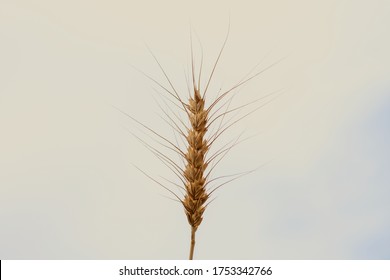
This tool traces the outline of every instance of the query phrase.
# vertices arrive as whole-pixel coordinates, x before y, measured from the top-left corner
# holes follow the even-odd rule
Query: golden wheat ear
[[[164,110],[163,106],[158,105],[166,117],[162,119],[173,129],[175,136],[175,142],[169,139],[122,110],[117,109],[155,138],[155,142],[162,147],[158,149],[134,133],[130,133],[161,161],[179,180],[181,185],[162,177],[166,182],[178,188],[180,195],[175,192],[169,187],[137,167],[143,174],[173,195],[176,201],[181,203],[191,229],[191,236],[189,257],[191,261],[194,256],[196,233],[202,222],[206,208],[210,202],[211,195],[218,189],[228,183],[252,172],[256,169],[245,172],[211,178],[210,174],[232,148],[244,140],[240,139],[241,135],[221,147],[211,154],[210,149],[216,145],[217,140],[230,128],[243,119],[261,108],[280,95],[281,91],[274,91],[250,102],[234,108],[230,108],[231,102],[235,94],[235,90],[280,62],[278,61],[253,74],[255,68],[237,83],[226,91],[218,93],[214,99],[210,101],[207,107],[206,102],[207,93],[229,36],[229,28],[227,34],[202,90],[201,80],[203,61],[203,50],[199,70],[195,71],[192,37],[192,30],[190,34],[191,58],[191,84],[187,82],[188,90],[188,98],[185,102],[176,89],[164,68],[152,51],[148,49],[165,78],[169,86],[165,86],[152,77],[137,69],[139,71],[160,88],[166,94],[156,91],[163,96],[163,101],[168,110]],[[231,114],[248,108],[252,105],[256,106],[237,118]],[[161,148],[173,153],[180,157],[178,162],[171,156]],[[212,188],[209,184],[225,178],[225,181]],[[178,108],[178,114],[169,106],[168,102]],[[225,118],[228,115],[232,116],[226,122]]]

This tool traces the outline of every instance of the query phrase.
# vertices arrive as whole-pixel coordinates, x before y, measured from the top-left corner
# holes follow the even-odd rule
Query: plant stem
[[[195,245],[195,235],[196,229],[195,227],[191,227],[191,240],[190,251],[189,260],[193,260],[193,257]]]

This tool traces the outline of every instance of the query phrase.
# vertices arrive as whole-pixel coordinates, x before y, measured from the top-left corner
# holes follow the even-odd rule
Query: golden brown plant
[[[187,140],[188,144],[185,156],[186,162],[184,173],[186,193],[182,201],[188,221],[191,226],[191,242],[189,259],[192,260],[194,251],[195,241],[195,233],[202,221],[205,208],[205,204],[209,197],[205,187],[206,180],[205,175],[205,171],[208,165],[206,161],[205,156],[209,148],[205,136],[207,129],[208,114],[204,107],[205,103],[199,92],[198,88],[194,87],[194,94],[188,102],[187,107],[191,126],[188,131]]]
[[[238,144],[241,136],[239,136],[210,155],[210,148],[215,145],[215,141],[230,127],[267,104],[273,100],[266,99],[281,91],[276,91],[265,95],[249,103],[230,109],[231,95],[236,89],[275,65],[278,61],[266,67],[254,74],[250,73],[230,89],[218,94],[210,104],[206,107],[206,94],[224,48],[228,37],[228,32],[203,91],[201,87],[201,81],[202,64],[201,62],[197,80],[195,76],[194,58],[192,48],[192,36],[191,41],[192,84],[189,88],[190,93],[187,102],[183,101],[164,69],[154,54],[150,51],[169,84],[170,89],[143,72],[143,74],[156,84],[170,96],[169,101],[175,104],[188,120],[186,124],[171,108],[169,113],[160,106],[164,114],[168,118],[167,122],[182,139],[185,144],[184,148],[158,133],[130,115],[116,108],[158,138],[164,142],[157,142],[164,147],[178,154],[183,161],[177,163],[168,155],[145,141],[133,133],[131,133],[178,177],[182,185],[166,180],[183,191],[181,197],[160,181],[154,178],[138,168],[141,172],[175,196],[178,201],[183,205],[188,222],[191,227],[191,238],[189,260],[193,259],[194,253],[196,232],[202,222],[204,213],[213,192],[225,184],[234,180],[255,170],[229,175],[222,176],[211,179],[210,174],[216,166],[234,146]],[[224,121],[225,116],[254,104],[260,104],[242,115],[231,119],[229,123]],[[207,185],[224,177],[228,180],[212,188]],[[212,124],[215,128],[213,134],[208,134],[209,129]]]

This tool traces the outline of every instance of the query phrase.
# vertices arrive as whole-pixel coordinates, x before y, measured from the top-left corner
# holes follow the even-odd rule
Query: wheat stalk
[[[205,156],[209,148],[205,136],[207,129],[208,114],[204,107],[205,103],[199,92],[199,89],[194,86],[194,94],[189,101],[187,105],[191,126],[188,132],[187,139],[188,147],[185,156],[186,164],[184,172],[185,184],[186,193],[182,201],[188,221],[191,227],[191,242],[189,259],[192,260],[195,246],[195,234],[203,219],[203,214],[205,210],[205,204],[209,197],[205,187],[206,180],[205,175],[205,171],[208,165],[206,161]]]
[[[188,222],[191,227],[191,237],[189,259],[192,260],[194,255],[196,232],[202,222],[204,213],[210,197],[215,190],[232,181],[255,170],[229,175],[221,176],[210,180],[210,174],[216,166],[226,155],[231,149],[239,143],[241,135],[209,156],[210,149],[225,131],[241,120],[264,106],[274,99],[268,100],[266,98],[273,96],[281,91],[274,91],[246,104],[231,109],[229,108],[232,98],[231,94],[238,88],[275,65],[278,61],[253,74],[253,69],[239,82],[229,89],[219,94],[206,108],[206,94],[227,41],[229,33],[229,29],[225,39],[202,92],[201,87],[201,81],[202,64],[201,62],[197,80],[195,76],[194,58],[192,47],[192,35],[191,42],[192,84],[189,88],[189,95],[187,103],[181,98],[163,67],[150,49],[149,50],[167,80],[169,87],[163,85],[149,75],[142,73],[168,94],[170,102],[174,103],[185,115],[187,119],[187,124],[170,108],[170,114],[160,107],[169,121],[166,121],[183,140],[186,148],[180,148],[178,143],[175,143],[118,108],[116,108],[162,141],[158,143],[179,155],[183,166],[176,162],[159,149],[154,147],[133,133],[132,134],[179,178],[182,185],[166,180],[182,190],[184,195],[181,197],[164,184],[137,167],[145,175],[171,193],[183,205]],[[267,100],[243,115],[230,122],[224,122],[225,116],[251,105],[256,104],[263,100]],[[225,178],[229,179],[213,188],[208,188],[209,183]],[[212,125],[216,126],[216,131],[210,135],[206,134]]]

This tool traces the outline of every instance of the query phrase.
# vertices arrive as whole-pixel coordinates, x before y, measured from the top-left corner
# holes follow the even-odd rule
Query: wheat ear
[[[192,260],[194,255],[196,232],[202,221],[205,210],[211,195],[222,186],[240,177],[256,170],[256,169],[245,172],[217,177],[210,180],[211,172],[232,148],[239,143],[240,136],[231,144],[229,143],[211,155],[208,154],[210,147],[214,146],[215,141],[229,128],[244,118],[260,109],[273,100],[266,101],[230,123],[224,121],[224,117],[245,107],[255,104],[277,94],[280,90],[272,92],[246,104],[230,109],[229,105],[232,97],[228,98],[235,90],[280,62],[278,61],[253,74],[252,72],[257,66],[248,73],[244,78],[229,89],[221,93],[205,108],[207,91],[228,38],[229,29],[212,70],[201,93],[200,85],[202,66],[201,62],[198,79],[195,78],[194,56],[192,50],[192,36],[191,41],[192,86],[190,90],[188,102],[184,102],[178,93],[161,64],[151,50],[150,51],[171,88],[166,87],[150,76],[138,70],[167,93],[170,101],[185,113],[189,123],[187,124],[171,110],[173,117],[162,109],[165,115],[169,119],[168,124],[184,139],[185,149],[181,148],[154,130],[118,108],[117,109],[163,142],[159,144],[180,156],[183,161],[184,167],[180,166],[161,150],[154,147],[132,133],[135,137],[180,179],[184,187],[167,180],[184,191],[183,196],[179,196],[168,187],[137,167],[142,173],[168,191],[183,205],[188,222],[191,227],[191,233],[189,259]],[[231,178],[211,189],[207,187],[209,183],[223,178]],[[215,125],[219,122],[216,132],[206,136],[207,131],[211,125]],[[216,105],[224,102],[218,109]]]
[[[193,258],[195,243],[195,235],[198,228],[202,221],[205,208],[205,204],[209,197],[206,190],[205,185],[206,179],[204,174],[208,164],[206,163],[205,156],[209,148],[205,136],[207,129],[208,114],[204,107],[205,103],[199,92],[199,90],[194,84],[194,95],[190,99],[187,105],[188,113],[191,126],[188,131],[187,140],[187,150],[185,156],[186,164],[184,172],[185,184],[186,193],[182,201],[188,221],[191,227],[191,242],[189,259],[192,260]]]

